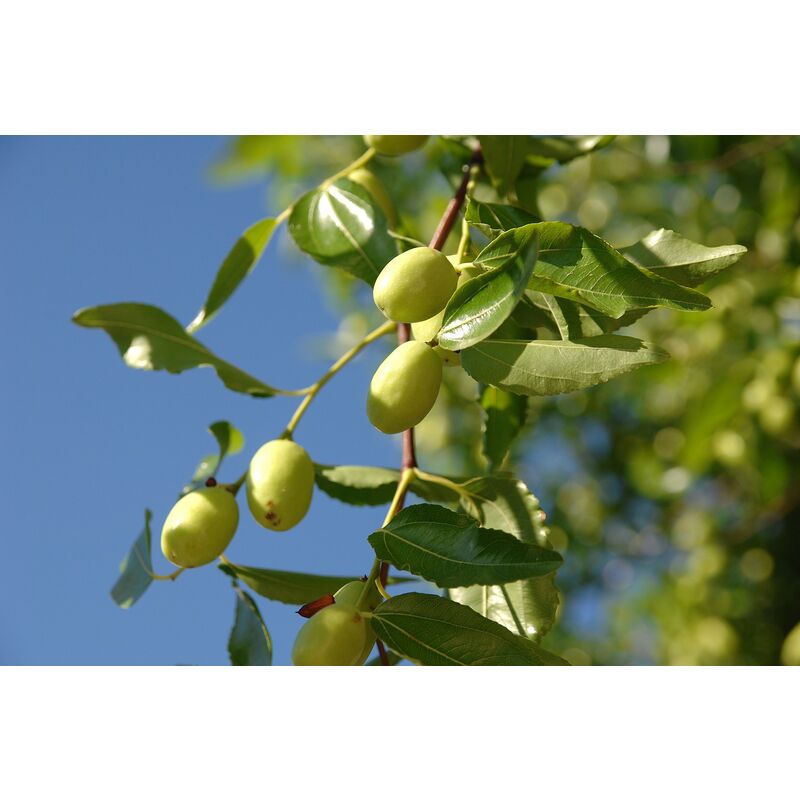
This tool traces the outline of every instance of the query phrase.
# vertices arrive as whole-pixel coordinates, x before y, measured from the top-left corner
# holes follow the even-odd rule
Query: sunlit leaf
[[[244,437],[240,430],[227,421],[218,421],[211,424],[208,429],[216,440],[219,448],[218,453],[205,456],[198,465],[190,482],[183,490],[184,494],[201,487],[209,477],[215,477],[226,455],[239,453],[244,445]]]
[[[473,198],[469,198],[465,213],[465,217],[472,227],[478,230],[488,237],[493,238],[507,230],[540,221],[538,217],[523,209],[512,205],[500,204],[479,201]]]

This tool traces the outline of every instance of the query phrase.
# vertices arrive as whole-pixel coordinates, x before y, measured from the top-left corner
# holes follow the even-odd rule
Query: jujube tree
[[[161,576],[152,568],[150,516],[124,563],[111,596],[123,607],[136,602],[153,579],[175,579],[184,571],[217,561],[236,591],[236,614],[229,649],[234,664],[270,663],[272,642],[255,600],[242,586],[269,599],[299,606],[306,619],[294,645],[293,661],[302,665],[355,665],[365,663],[377,643],[378,663],[544,665],[567,663],[540,644],[556,619],[559,597],[554,578],[563,558],[550,543],[544,514],[531,490],[504,467],[508,450],[523,426],[525,398],[583,390],[668,356],[658,346],[617,332],[658,306],[693,312],[709,308],[709,299],[695,288],[742,254],[695,247],[677,233],[661,231],[619,250],[585,228],[540,217],[536,200],[537,177],[546,166],[588,156],[614,137],[438,136],[364,136],[366,150],[354,161],[293,202],[276,217],[257,221],[244,232],[220,267],[202,309],[186,328],[160,308],[129,302],[77,311],[74,322],[107,331],[129,367],[177,372],[210,365],[227,388],[257,398],[286,395],[302,398],[285,428],[256,450],[245,473],[232,484],[217,483],[216,474],[226,454],[242,449],[242,434],[227,421],[211,425],[220,453],[203,463],[162,525],[162,551],[178,570]],[[334,363],[312,386],[294,390],[277,389],[214,354],[196,337],[255,267],[277,227],[285,222],[297,248],[321,264],[342,271],[373,288],[373,301],[387,319]],[[289,572],[233,563],[223,555],[239,524],[238,495],[243,486],[251,517],[269,531],[288,531],[303,521],[316,488],[346,503],[389,506],[381,526],[365,533],[375,553],[372,565],[354,564],[352,578]],[[294,438],[299,422],[326,384],[369,344],[391,334],[398,344],[376,370],[364,402],[368,418],[382,433],[403,435],[400,468],[318,464]],[[456,477],[425,471],[417,461],[414,430],[434,406],[446,366],[464,371],[484,416],[483,446],[487,462],[483,473]],[[384,186],[369,168],[384,158],[396,162],[422,148],[437,147],[436,165],[452,184],[452,195],[428,244],[416,240],[403,208],[394,209],[392,185]],[[443,593],[402,592],[403,571],[437,586]],[[405,505],[410,492],[423,502]]]

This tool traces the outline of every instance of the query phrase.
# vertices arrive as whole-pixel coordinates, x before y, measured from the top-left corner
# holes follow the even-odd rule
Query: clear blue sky
[[[280,433],[297,401],[290,398],[254,399],[227,391],[208,368],[175,376],[127,369],[107,335],[72,325],[70,315],[81,306],[131,300],[156,304],[187,323],[200,306],[219,263],[241,230],[267,212],[263,183],[222,190],[207,183],[204,171],[223,141],[214,137],[5,138],[0,138],[0,263],[3,279],[3,388],[0,394],[3,578],[0,584],[0,664],[224,664],[234,602],[228,579],[213,566],[186,573],[176,583],[156,583],[131,610],[118,609],[108,597],[119,563],[142,526],[144,507],[154,511],[154,563],[163,573],[169,570],[158,545],[162,520],[201,456],[214,450],[205,426],[217,419],[229,419],[246,434],[246,451],[223,465],[222,480],[238,477],[256,446]],[[290,257],[280,241],[274,242],[249,281],[199,336],[211,349],[268,382],[286,388],[309,384],[323,371],[328,360],[313,355],[312,340],[337,328],[338,320],[324,302],[316,264]],[[365,536],[380,524],[382,509],[352,509],[317,492],[309,515],[296,529],[279,535],[259,528],[246,511],[228,554],[232,560],[255,565],[343,574],[365,572],[372,560]],[[396,442],[372,429],[363,413],[364,393],[382,351],[377,347],[349,367],[349,380],[333,380],[303,420],[295,438],[320,462],[395,465],[399,453]],[[275,643],[275,663],[287,663],[294,634],[301,621],[292,608],[258,598]]]

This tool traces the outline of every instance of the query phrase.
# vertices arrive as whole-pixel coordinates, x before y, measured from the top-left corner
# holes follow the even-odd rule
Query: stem
[[[389,666],[388,655],[385,646],[379,638],[376,642],[379,654],[381,665]]]
[[[167,575],[162,575],[155,573],[147,567],[137,546],[134,550],[141,567],[152,580],[166,581],[167,580],[174,581],[181,573],[185,571],[185,567],[181,567]]]
[[[233,483],[227,484],[225,488],[232,492],[233,495],[236,496],[241,487],[244,483],[247,476],[248,472],[247,470]]]
[[[362,340],[340,357],[317,382],[308,388],[308,392],[299,405],[280,438],[291,438],[295,428],[313,400],[319,392],[327,383],[336,374],[348,363],[354,358],[369,344],[379,338],[395,330],[397,324],[391,321],[385,323],[365,336]]]
[[[457,261],[459,266],[463,263],[465,255],[470,243],[470,228],[465,215],[462,219],[462,227],[461,236],[457,251]],[[465,193],[465,197],[470,197],[474,189],[480,165],[474,162],[469,168],[469,174]]]
[[[520,635],[527,638],[527,634],[518,616],[505,586],[500,584],[501,591],[506,602],[512,617]]]
[[[447,488],[462,497],[472,497],[472,494],[462,486],[447,478],[426,472],[415,467],[414,473],[420,480],[441,485]]]
[[[470,181],[473,180],[472,171],[473,166],[481,164],[483,159],[482,153],[479,147],[474,150],[470,161],[464,166],[462,179],[453,197],[450,201],[440,221],[429,246],[433,249],[442,250],[454,224],[465,198]]]
[[[320,188],[325,189],[341,178],[350,174],[351,172],[364,166],[375,156],[376,152],[371,146],[365,152],[349,165],[324,181],[320,184]]]

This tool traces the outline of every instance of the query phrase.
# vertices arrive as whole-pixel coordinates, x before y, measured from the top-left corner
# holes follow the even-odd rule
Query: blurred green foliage
[[[665,227],[704,245],[743,244],[749,251],[740,262],[703,285],[715,308],[699,315],[659,308],[624,331],[665,347],[671,360],[580,393],[529,400],[525,433],[514,445],[510,460],[541,500],[565,564],[557,576],[562,599],[560,618],[547,643],[574,664],[780,664],[800,660],[800,630],[786,640],[800,620],[800,157],[800,137],[621,136],[605,148],[563,164],[546,156],[527,164],[516,187],[518,203],[547,220],[562,220],[585,226],[619,248],[632,243],[656,228]],[[268,211],[278,211],[364,150],[360,137],[245,137],[233,141],[211,170],[215,179],[268,179]],[[466,149],[460,139],[439,137],[421,153],[400,160],[378,159],[370,166],[386,187],[400,214],[397,235],[427,243],[457,180]],[[431,414],[418,428],[418,446],[423,467],[452,474],[488,471],[480,451],[482,418],[473,383],[457,368],[446,370],[445,388]],[[340,333],[324,345],[337,355],[379,320],[366,287],[339,270],[329,270],[302,259],[323,275],[331,300],[344,314]],[[474,192],[480,199],[497,200],[489,183],[481,183]],[[457,248],[457,228],[445,252]]]

